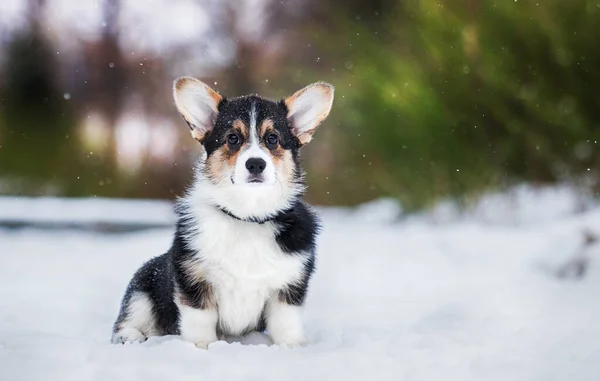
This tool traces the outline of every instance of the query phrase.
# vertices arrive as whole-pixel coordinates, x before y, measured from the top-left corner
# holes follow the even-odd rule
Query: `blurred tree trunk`
[[[118,25],[120,6],[120,0],[104,0],[102,6],[105,25],[98,48],[97,66],[95,71],[94,84],[90,87],[94,90],[95,102],[96,106],[105,117],[110,130],[107,150],[104,154],[104,165],[110,169],[117,169],[117,152],[116,130],[119,117],[122,111],[125,100],[127,73],[125,60],[119,45],[119,29]]]
[[[90,111],[100,114],[105,124],[107,141],[101,143],[102,150],[86,157],[88,167],[92,169],[91,177],[88,181],[116,185],[114,179],[118,172],[118,164],[117,130],[119,118],[123,112],[128,86],[128,72],[127,63],[119,45],[119,28],[120,0],[103,0],[101,4],[102,16],[104,21],[101,36],[98,41],[86,43],[85,48],[85,65],[86,73],[77,85],[77,90],[84,106],[80,111],[80,118],[87,118]]]
[[[58,81],[58,64],[56,51],[51,41],[45,38],[42,23],[46,0],[28,0],[29,11],[26,27],[11,36],[6,48],[6,59],[4,69],[5,79],[2,85],[0,112],[2,142],[0,152],[0,174],[7,178],[17,180],[19,192],[26,194],[36,194],[42,192],[45,186],[59,186],[57,180],[65,175],[65,165],[74,154],[74,145],[68,137],[74,129],[74,125],[69,106],[63,98],[63,93]]]

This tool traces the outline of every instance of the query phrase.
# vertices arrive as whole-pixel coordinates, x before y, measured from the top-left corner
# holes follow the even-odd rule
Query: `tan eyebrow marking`
[[[260,137],[264,137],[264,136],[268,130],[272,130],[274,129],[274,125],[272,120],[270,119],[266,119],[261,123],[260,130]]]
[[[233,123],[233,128],[237,130],[241,133],[245,140],[248,140],[249,132],[249,130],[245,123],[240,119],[236,119]]]

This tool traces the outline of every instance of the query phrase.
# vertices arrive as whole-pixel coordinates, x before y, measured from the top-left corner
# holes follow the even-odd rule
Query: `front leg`
[[[179,328],[182,338],[186,341],[193,342],[197,347],[206,349],[208,345],[218,340],[217,335],[218,313],[210,285],[205,282],[195,282],[195,284],[188,284],[187,287],[181,287],[177,300],[180,315],[179,320]]]
[[[286,297],[286,291],[279,291],[271,298],[267,305],[266,314],[267,329],[274,343],[278,345],[298,346],[306,343],[302,322],[302,302],[294,303]]]
[[[180,317],[180,334],[185,341],[193,342],[197,347],[207,349],[208,345],[218,340],[216,330],[218,319],[218,314],[216,309],[204,309],[183,305],[179,305]]]

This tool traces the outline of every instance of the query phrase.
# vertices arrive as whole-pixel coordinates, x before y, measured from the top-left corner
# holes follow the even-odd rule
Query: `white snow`
[[[235,341],[214,343],[205,351],[174,337],[153,338],[143,344],[109,345],[111,329],[127,281],[142,262],[167,250],[171,240],[170,229],[107,235],[74,231],[0,230],[0,380],[269,380],[347,380],[544,381],[561,380],[594,381],[600,379],[600,245],[592,245],[581,251],[585,230],[600,233],[600,205],[587,200],[587,209],[578,208],[574,192],[557,189],[540,191],[523,189],[520,196],[498,195],[487,197],[470,211],[440,219],[433,212],[396,221],[382,206],[388,201],[376,202],[356,210],[322,209],[324,228],[319,244],[319,262],[304,315],[310,346],[289,350],[270,345],[267,337],[257,334]],[[50,221],[68,218],[84,221],[111,217],[122,221],[153,219],[169,223],[168,203],[97,200],[43,200],[3,198],[0,202],[0,219],[35,215]],[[572,258],[586,257],[590,268],[582,279],[557,279],[555,272]]]
[[[66,199],[47,197],[34,198],[18,196],[19,197],[0,196],[0,224],[4,221],[16,222],[55,223],[94,223],[98,224],[107,223],[134,224],[139,225],[163,225],[167,226],[174,223],[175,219],[172,212],[172,204],[168,202],[151,200],[103,199],[99,198],[89,199]]]

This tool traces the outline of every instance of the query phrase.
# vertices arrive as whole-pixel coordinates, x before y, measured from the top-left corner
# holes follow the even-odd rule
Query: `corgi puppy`
[[[276,102],[253,95],[227,99],[196,78],[182,77],[175,81],[173,91],[176,106],[190,129],[192,135],[204,148],[196,166],[192,185],[176,203],[177,223],[171,248],[167,252],[148,261],[135,273],[126,290],[113,330],[112,343],[141,342],[151,336],[176,335],[203,348],[225,336],[239,336],[254,331],[267,331],[275,345],[300,346],[306,339],[301,320],[301,310],[306,298],[309,282],[315,268],[316,240],[319,229],[319,221],[316,215],[301,198],[305,189],[299,157],[299,149],[309,142],[317,128],[328,115],[332,106],[334,94],[334,86],[321,82],[309,85],[283,100]]]

